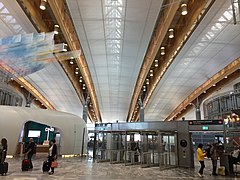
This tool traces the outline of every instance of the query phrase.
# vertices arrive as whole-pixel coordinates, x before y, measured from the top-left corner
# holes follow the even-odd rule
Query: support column
[[[140,111],[139,121],[141,122],[144,122],[144,105],[142,100],[140,98],[138,102],[140,108],[139,112]]]
[[[201,113],[200,106],[202,101],[199,101],[198,97],[197,97],[195,105],[194,103],[195,107],[196,119],[197,120],[201,120]]]
[[[85,122],[86,123],[87,123],[88,111],[89,98],[87,98],[84,103],[83,110],[83,119]]]
[[[29,92],[28,95],[26,98],[26,103],[25,107],[30,107],[30,106],[32,102],[31,98],[31,94]]]

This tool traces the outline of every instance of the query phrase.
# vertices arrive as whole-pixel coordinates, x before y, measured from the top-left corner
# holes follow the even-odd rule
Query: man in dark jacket
[[[217,168],[217,157],[218,159],[217,151],[216,147],[217,143],[213,143],[211,148],[210,151],[212,163],[212,176],[217,176],[216,170]]]
[[[27,149],[26,155],[27,153],[27,158],[28,158],[30,162],[30,165],[29,169],[32,169],[33,167],[32,161],[32,157],[36,150],[36,145],[33,139],[34,138],[30,138],[29,145]]]
[[[3,163],[5,160],[7,153],[7,142],[6,138],[2,138],[0,145],[0,163]]]

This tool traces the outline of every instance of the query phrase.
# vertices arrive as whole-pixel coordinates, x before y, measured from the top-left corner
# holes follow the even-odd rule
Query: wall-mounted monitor
[[[41,131],[39,130],[29,130],[28,135],[29,139],[31,137],[40,137],[41,133]]]

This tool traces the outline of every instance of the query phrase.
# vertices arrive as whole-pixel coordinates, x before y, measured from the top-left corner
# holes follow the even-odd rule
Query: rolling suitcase
[[[21,166],[22,171],[28,171],[30,166],[30,160],[28,159],[24,159],[22,162],[22,168]]]
[[[7,174],[8,170],[8,163],[6,162],[2,162],[4,163],[0,163],[0,173],[2,176]]]
[[[50,163],[48,161],[44,161],[43,163],[42,170],[44,172],[48,172],[50,169]]]

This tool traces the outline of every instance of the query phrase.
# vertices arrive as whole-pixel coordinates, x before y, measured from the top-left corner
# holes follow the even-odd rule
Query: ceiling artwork
[[[15,76],[25,76],[33,73],[44,68],[47,64],[46,60],[53,58],[54,45],[53,40],[53,33],[39,33],[41,34],[35,33],[36,34],[25,34],[13,36],[8,37],[0,39],[0,60],[1,66],[7,66],[13,70]]]
[[[20,34],[15,36],[11,36],[0,39],[0,62],[1,66],[8,66],[14,72],[13,76],[25,76],[33,73],[42,69],[52,61],[57,59],[60,60],[67,60],[72,57],[76,57],[80,56],[80,51],[66,52],[65,45],[64,43],[60,44],[54,44],[54,32],[50,33],[42,33]]]

